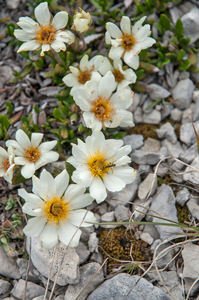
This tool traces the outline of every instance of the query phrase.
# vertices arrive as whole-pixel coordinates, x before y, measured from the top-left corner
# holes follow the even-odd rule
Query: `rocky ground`
[[[142,225],[100,225],[84,228],[79,246],[75,248],[68,248],[60,242],[54,256],[54,250],[46,250],[38,238],[24,240],[18,239],[24,225],[19,223],[17,235],[13,229],[9,231],[9,251],[5,251],[3,246],[0,246],[0,299],[43,300],[52,260],[54,263],[51,271],[47,297],[49,298],[60,264],[61,268],[52,299],[59,300],[75,300],[78,295],[78,299],[99,300],[115,299],[148,300],[195,300],[199,299],[199,247],[197,234],[189,239],[182,236],[188,231],[179,227],[145,224],[144,222],[154,222],[169,223],[157,217],[196,226],[199,219],[199,199],[198,195],[199,179],[199,163],[197,143],[190,116],[193,121],[197,132],[199,132],[199,73],[193,73],[176,69],[175,64],[171,62],[144,79],[145,93],[135,93],[133,105],[128,109],[133,112],[135,127],[127,130],[127,134],[123,139],[125,144],[131,145],[132,149],[131,155],[133,167],[137,170],[137,180],[120,192],[108,194],[106,201],[101,204],[94,203],[88,208],[94,212],[98,222],[144,221]],[[36,69],[22,79],[10,84],[15,77],[14,70],[21,74],[27,59],[16,53],[17,46],[11,43],[12,37],[6,34],[6,17],[15,24],[21,15],[30,15],[32,10],[21,0],[0,1],[1,13],[0,26],[0,115],[7,114],[6,100],[13,104],[12,121],[7,133],[14,139],[15,131],[22,126],[21,115],[27,117],[31,112],[33,121],[42,130],[48,116],[52,116],[52,111],[59,103],[55,96],[63,87],[54,86],[52,78],[45,78],[44,72]],[[173,24],[179,18],[183,19],[184,29],[191,39],[192,47],[199,38],[199,1],[185,1],[179,5],[170,5],[169,11]],[[7,185],[6,181],[0,180],[0,190],[2,203],[0,204],[1,238],[10,224],[11,216],[15,212],[22,216],[21,209],[16,200],[17,188],[24,187],[31,192],[31,181],[15,185]],[[149,109],[146,108],[159,98],[168,99],[168,97],[178,100],[166,106],[163,101]],[[58,161],[47,168],[53,173],[57,168],[65,169],[65,160]],[[70,146],[63,148],[63,157],[70,154]],[[5,205],[12,194],[12,199],[10,209],[5,210]],[[119,7],[125,11],[124,3],[120,1]],[[47,139],[52,137],[52,133],[45,133]],[[26,298],[23,297],[27,278]],[[39,113],[33,109],[34,104],[39,108]],[[155,38],[156,30],[152,25],[152,30]],[[101,54],[106,55],[105,51],[101,46]],[[0,144],[3,148],[5,143],[2,138]],[[199,53],[198,60],[195,67],[199,68]],[[28,253],[31,260],[28,268]],[[85,6],[92,10],[90,3]]]

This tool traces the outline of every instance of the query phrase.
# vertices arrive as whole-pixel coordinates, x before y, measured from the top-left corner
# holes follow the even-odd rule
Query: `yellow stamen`
[[[86,70],[80,72],[78,76],[78,81],[82,84],[84,84],[91,79],[91,74],[92,72],[86,69]]]
[[[109,171],[114,169],[112,168],[116,166],[115,165],[112,159],[107,160],[105,159],[106,153],[103,153],[98,150],[97,150],[93,153],[95,154],[90,154],[87,160],[88,165],[91,172],[94,177],[98,177],[103,178],[108,172]]]
[[[124,80],[124,76],[119,70],[115,70],[114,69],[113,74],[115,78],[115,81],[119,83],[123,80]]]
[[[58,227],[62,221],[63,222],[67,221],[70,217],[71,206],[70,204],[65,202],[64,199],[65,198],[57,198],[56,196],[54,197],[53,197],[49,200],[44,202],[43,204],[43,208],[44,214],[47,218],[47,222],[50,223],[55,223]]]
[[[122,37],[122,47],[127,51],[131,51],[129,50],[133,49],[134,46],[136,42],[136,40],[132,35],[128,34],[124,34]]]
[[[112,120],[112,115],[113,115],[115,111],[113,103],[108,99],[104,97],[100,96],[98,98],[94,100],[90,111],[94,113],[96,117],[97,118],[101,121],[105,121]]]
[[[30,147],[26,150],[24,154],[25,154],[25,156],[29,162],[36,162],[40,157],[40,152],[38,148],[32,146]]]
[[[8,158],[6,159],[2,162],[3,168],[6,172],[7,170],[10,166],[9,159]]]
[[[36,39],[38,43],[43,44],[53,44],[51,43],[55,40],[55,36],[56,28],[54,28],[51,24],[48,24],[44,25],[40,25],[40,29],[38,30],[36,35],[35,38]]]

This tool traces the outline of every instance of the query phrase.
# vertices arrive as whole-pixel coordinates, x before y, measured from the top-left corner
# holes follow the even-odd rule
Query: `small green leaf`
[[[40,109],[36,106],[34,104],[33,108],[35,111],[35,112],[39,114],[40,113]]]
[[[179,54],[177,58],[178,61],[181,61],[185,55],[185,51],[182,49],[181,49]]]
[[[175,61],[177,58],[177,54],[175,53],[168,53],[167,52],[166,57],[173,61]]]
[[[184,29],[183,28],[183,24],[181,20],[182,19],[178,19],[175,26],[175,35],[178,39],[179,40],[183,33]]]
[[[187,70],[189,68],[190,64],[190,60],[188,59],[184,60],[183,59],[180,63],[179,68],[181,71]]]
[[[156,23],[154,23],[155,28],[159,31],[162,36],[164,32],[164,30],[161,25],[162,24]]]
[[[60,110],[58,108],[54,108],[53,112],[53,116],[58,120],[61,120],[62,119],[61,116]]]
[[[162,28],[166,30],[170,30],[171,29],[170,20],[165,14],[161,14],[159,23],[162,27]]]
[[[158,54],[161,60],[164,60],[164,56],[159,50]]]
[[[12,104],[8,101],[5,101],[6,106],[7,110],[8,113],[10,117],[12,116],[13,108]]]

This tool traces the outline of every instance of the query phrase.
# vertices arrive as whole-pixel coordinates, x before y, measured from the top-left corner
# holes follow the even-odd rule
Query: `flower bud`
[[[81,33],[83,33],[87,31],[92,22],[92,19],[89,13],[87,13],[83,10],[80,8],[79,7],[80,12],[76,11],[76,12],[73,18],[73,24],[72,29],[77,31]]]

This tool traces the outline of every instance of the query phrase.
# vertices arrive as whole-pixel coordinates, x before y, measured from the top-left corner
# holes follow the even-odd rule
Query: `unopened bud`
[[[73,18],[73,24],[72,29],[77,31],[81,33],[83,33],[87,31],[92,22],[92,19],[89,13],[87,13],[83,10],[80,8],[79,7],[80,12],[76,11],[76,12]]]

